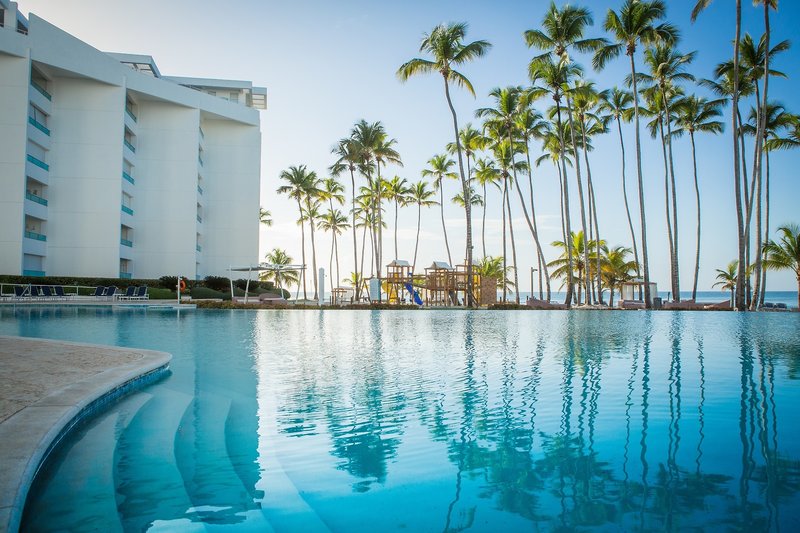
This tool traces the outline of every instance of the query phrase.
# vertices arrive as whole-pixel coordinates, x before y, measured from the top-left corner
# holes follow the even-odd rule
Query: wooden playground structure
[[[469,288],[466,264],[453,268],[447,262],[435,261],[426,269],[424,276],[414,275],[410,264],[403,260],[394,260],[386,266],[386,274],[381,280],[381,287],[386,294],[389,303],[413,303],[426,306],[465,306],[468,300],[467,293]],[[496,280],[490,278],[482,280],[480,274],[473,274],[473,287],[475,301],[480,305],[488,305],[496,302]]]

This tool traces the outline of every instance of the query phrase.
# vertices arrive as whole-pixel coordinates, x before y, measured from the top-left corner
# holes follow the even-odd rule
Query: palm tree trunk
[[[737,137],[739,129],[737,114],[739,106],[739,53],[741,34],[741,0],[736,0],[736,26],[734,44],[733,71],[732,120],[732,130],[734,149],[734,175],[735,201],[737,224],[738,255],[737,282],[735,292],[735,308],[739,310],[745,310],[744,291],[745,271],[746,267],[745,248],[746,247],[741,193],[742,182],[739,164],[739,145]]]
[[[303,284],[303,288],[304,300],[307,300],[306,270],[305,247],[305,238],[302,206],[298,197],[297,201],[301,219],[300,223],[301,225],[301,252],[303,268],[302,272]]]
[[[377,277],[381,279],[382,257],[382,231],[383,227],[382,214],[382,196],[381,198],[382,182],[380,172],[380,162],[376,157],[377,178],[376,191],[377,211],[376,215],[377,221],[377,225],[374,238],[375,242],[375,250],[374,254]],[[382,293],[379,293],[377,301],[382,302]]]
[[[765,243],[769,242],[769,231],[770,209],[770,173],[769,150],[764,153],[765,159],[765,179],[765,218],[764,241]],[[759,306],[763,307],[765,300],[767,277],[768,269],[762,267],[762,279]]]
[[[312,251],[312,262],[314,290],[314,300],[317,300],[319,298],[318,289],[318,276],[316,258],[314,222],[313,218],[309,218],[310,233],[311,237]]]
[[[421,203],[418,203],[418,220],[416,236],[414,251],[414,256],[412,266],[412,275],[415,271],[415,268],[417,259],[418,245],[421,226],[421,207],[422,207]]]
[[[696,301],[699,271],[700,259],[701,222],[701,211],[700,194],[696,160],[696,152],[694,135],[694,131],[690,130],[690,137],[692,149],[692,155],[694,179],[694,184],[696,196],[696,210],[697,214],[696,225],[696,256],[692,294],[692,300]]]
[[[482,239],[482,245],[483,257],[486,257],[486,252],[485,229],[486,215],[487,193],[487,189],[485,181],[483,187],[483,192],[484,204],[482,210],[482,233],[481,231]]]
[[[356,214],[356,210],[355,203],[356,193],[354,175],[354,169],[350,166],[351,184],[352,188],[351,203],[352,223],[353,243],[354,263],[353,268],[354,272],[358,272],[358,254],[357,237]],[[360,297],[360,283],[356,283],[356,286],[354,290],[354,296],[356,301],[359,301]]]
[[[512,251],[512,255],[514,274],[514,282],[515,304],[520,304],[518,270],[518,266],[515,242],[513,227],[512,212],[511,210],[510,195],[506,193],[506,204],[508,211],[508,220]]]
[[[395,255],[395,259],[398,259],[399,255],[398,254],[398,242],[397,238],[398,222],[398,214],[399,208],[398,201],[399,200],[395,199],[395,212],[394,235],[394,241]]]
[[[617,117],[616,121],[618,126],[618,130],[620,142],[622,159],[622,180],[623,196],[626,213],[632,240],[634,257],[636,264],[637,276],[640,276],[641,265],[640,265],[635,233],[628,201],[626,177],[625,154],[625,150],[620,117]]]
[[[546,286],[547,301],[550,301],[550,281],[549,274],[540,243],[538,240],[538,228],[535,210],[534,193],[531,162],[530,157],[528,139],[526,135],[525,142],[526,158],[528,167],[529,183],[531,206],[531,218],[533,222],[533,227],[537,237],[536,241],[537,249],[537,257],[539,284],[539,298],[543,300],[542,285],[542,278],[544,275]]]
[[[563,218],[565,229],[565,243],[567,250],[568,267],[567,270],[567,291],[565,299],[565,303],[569,309],[571,305],[574,287],[573,274],[573,253],[571,237],[571,228],[569,204],[569,192],[566,168],[566,159],[564,147],[563,131],[561,119],[560,100],[556,100],[557,121],[557,125],[559,140],[559,147],[561,163],[561,175],[563,210]]]
[[[670,257],[671,291],[669,292],[674,292],[674,272],[671,270],[674,263],[674,256],[675,252],[674,243],[674,237],[671,219],[670,197],[669,162],[667,153],[663,122],[663,115],[659,120],[659,127],[660,137],[662,144],[662,152],[664,167],[665,204],[666,220],[668,235],[668,241]],[[677,298],[673,293],[673,299]]]
[[[632,89],[634,97],[634,112],[637,165],[638,188],[642,239],[642,262],[644,278],[644,295],[646,308],[651,308],[650,282],[649,265],[647,249],[646,230],[646,223],[641,151],[638,91],[637,86],[635,64],[632,51],[629,55],[631,69]]]
[[[594,224],[595,236],[595,278],[597,290],[597,295],[596,302],[602,304],[603,300],[602,293],[602,287],[600,257],[601,259],[600,236],[595,198],[592,179],[591,169],[588,157],[587,142],[585,124],[581,119],[581,130],[583,142],[583,154],[586,165],[588,194],[589,195],[590,225]]]
[[[469,150],[465,150],[465,156],[467,167],[467,180],[469,191],[472,192],[472,173],[470,163],[470,154]],[[465,251],[465,257],[470,254],[467,248]],[[472,201],[471,195],[470,193],[470,202]],[[484,199],[484,207],[485,205],[485,197]]]
[[[504,177],[504,183],[501,201],[502,223],[503,236],[502,243],[503,265],[503,302],[507,303],[507,285],[506,281],[507,277],[507,255],[506,232],[506,211],[505,207],[507,195],[507,183]],[[503,173],[505,176],[505,169],[503,169]]]
[[[579,200],[581,219],[581,226],[584,233],[584,238],[587,239],[589,234],[587,230],[585,205],[580,165],[580,160],[577,145],[575,141],[575,135],[570,98],[567,94],[566,99],[571,139],[576,172],[576,179],[578,187]],[[586,289],[586,305],[591,304],[590,290],[591,282],[589,272],[588,246],[584,246],[583,254],[584,256],[584,264],[587,268],[584,269],[584,282]]]
[[[335,252],[336,278],[336,283],[334,286],[332,283],[332,287],[338,287],[341,281],[340,272],[339,256],[338,249],[338,238],[334,234]]]
[[[453,266],[449,245],[446,229],[444,214],[444,203],[443,186],[444,184],[442,176],[439,181],[440,199],[440,207],[441,219],[446,248],[448,259],[450,266]]]
[[[448,81],[446,75],[444,77],[445,93],[448,105],[452,114],[455,139],[457,150],[460,176],[462,184],[463,197],[465,201],[466,229],[466,247],[468,252],[466,260],[467,264],[467,293],[466,298],[468,307],[474,307],[474,281],[472,273],[473,264],[472,251],[473,251],[472,238],[471,203],[469,197],[468,183],[465,177],[462,154],[462,149],[459,137],[459,130],[456,112],[453,106],[450,95]]]
[[[358,284],[359,288],[364,282],[364,262],[366,250],[366,236],[369,224],[366,220],[362,234],[362,249],[361,256],[359,277]]]
[[[671,265],[673,301],[680,301],[679,264],[679,236],[678,225],[677,202],[677,193],[673,159],[672,142],[671,119],[669,104],[665,91],[662,89],[662,98],[665,110],[666,136],[666,140],[668,152],[670,178],[672,201],[672,214],[673,220],[672,224],[674,253],[671,259]]]
[[[522,207],[525,219],[528,225],[537,248],[537,256],[540,260],[539,264],[540,268],[540,277],[541,275],[541,250],[538,233],[529,216],[527,210],[519,182],[515,179],[515,185]],[[549,285],[549,276],[547,276],[548,296],[548,301],[550,296]],[[542,299],[541,288],[541,276],[540,279],[540,299]],[[531,297],[533,297],[534,292],[531,286]],[[546,265],[545,268],[544,266],[546,273]]]
[[[335,278],[334,277],[333,261],[336,247],[336,234],[335,230],[332,230],[332,234],[331,253],[329,260],[329,276],[331,279],[331,289],[335,288],[333,281],[339,277]]]

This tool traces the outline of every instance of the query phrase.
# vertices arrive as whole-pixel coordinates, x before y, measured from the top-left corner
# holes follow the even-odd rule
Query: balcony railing
[[[133,247],[133,242],[129,240],[123,238],[121,239],[120,240],[120,244],[127,247]]]
[[[198,157],[198,161],[200,165],[200,166],[204,166],[204,162],[202,158],[199,155]]]
[[[196,251],[198,252],[202,252],[202,249],[201,245],[197,244],[196,247]]]
[[[132,184],[135,184],[135,182],[134,178],[124,171],[122,173],[122,177],[126,180]]]
[[[134,122],[138,122],[138,118],[137,117],[130,109],[126,107],[126,110],[125,108],[126,113]]]
[[[45,206],[49,205],[47,200],[27,191],[25,197],[27,197],[25,198],[41,205]]]
[[[35,232],[26,230],[24,234],[25,237],[28,238],[35,240],[46,242],[47,239],[45,235]]]
[[[126,213],[130,215],[134,215],[134,212],[130,207],[123,205],[121,207],[122,212]]]
[[[45,271],[35,270],[26,270],[23,270],[22,276],[32,277],[44,277],[45,275]]]
[[[197,192],[201,195],[203,195],[204,191],[202,187],[199,185],[197,185]]]
[[[28,153],[26,157],[29,162],[45,170],[49,171],[49,165],[46,163],[40,160],[29,154]]]
[[[31,80],[31,86],[44,96],[47,100],[52,100],[52,96],[42,87],[35,82]]]
[[[118,276],[122,279],[132,279],[132,273],[124,272],[120,272]]]
[[[136,152],[136,148],[127,140],[124,140],[123,142],[125,146],[131,150],[131,152],[135,153]]]
[[[196,220],[197,218],[197,222],[202,223],[203,221],[202,217],[199,215],[197,215]]]
[[[45,126],[37,121],[32,117],[29,117],[28,122],[35,127],[44,133],[48,136],[50,136],[50,130]]]

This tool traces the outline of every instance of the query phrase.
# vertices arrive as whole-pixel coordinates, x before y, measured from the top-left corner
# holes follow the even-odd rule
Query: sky
[[[303,164],[323,178],[334,159],[330,152],[337,140],[347,136],[357,120],[381,121],[400,152],[404,165],[385,168],[382,175],[418,182],[429,159],[453,140],[451,116],[446,104],[441,77],[432,75],[399,82],[395,73],[401,64],[417,55],[421,36],[441,22],[468,22],[467,41],[485,39],[493,44],[488,55],[460,69],[475,86],[476,99],[460,88],[452,91],[460,125],[478,125],[474,110],[493,105],[488,93],[495,87],[529,84],[526,67],[536,52],[526,47],[522,32],[539,27],[549,1],[454,1],[298,0],[290,3],[267,0],[234,0],[224,3],[202,0],[138,1],[133,4],[119,0],[20,0],[20,11],[34,13],[103,51],[151,54],[164,75],[249,80],[268,89],[268,109],[261,112],[262,132],[261,204],[273,214],[274,227],[261,229],[260,258],[274,248],[283,248],[299,263],[301,255],[297,207],[290,199],[276,194],[282,169]],[[730,112],[725,110],[726,133],[720,136],[698,135],[697,144],[702,216],[701,260],[698,290],[712,290],[716,271],[737,256],[732,173],[732,147],[729,132]],[[694,0],[668,0],[668,20],[681,29],[680,52],[698,51],[689,71],[699,78],[712,76],[714,65],[731,57],[735,18],[732,2],[716,1],[692,25],[689,16]],[[631,245],[622,197],[620,148],[616,132],[596,138],[590,160],[597,199],[600,233],[609,245]],[[662,290],[669,290],[669,258],[664,201],[664,174],[660,143],[642,131],[642,152],[651,277]],[[680,289],[691,290],[694,265],[696,218],[690,144],[688,137],[674,141],[679,223]],[[792,166],[799,162],[800,151],[774,153],[771,158],[771,227],[800,221],[797,205],[798,181]],[[540,239],[544,244],[561,239],[557,176],[553,167],[549,163],[533,170]],[[423,210],[418,266],[446,258],[439,206]],[[799,112],[792,96],[798,93],[798,50],[795,46],[772,63],[789,77],[770,79],[770,97]],[[535,247],[518,203],[511,206],[519,265],[520,291],[530,291],[530,269],[535,262]],[[600,88],[623,85],[628,66],[624,57],[614,60],[603,72],[592,71],[590,57],[577,54],[573,58],[585,67],[585,76]],[[444,216],[454,262],[462,263],[465,234],[463,209],[447,202]],[[493,191],[487,197],[486,246],[488,255],[500,255],[502,234],[499,192]],[[791,38],[800,13],[800,4],[784,0],[771,20],[773,42]],[[399,213],[398,258],[412,260],[417,211],[407,207]],[[591,9],[596,19],[587,36],[606,36],[601,24],[609,8],[618,9],[621,0],[587,0],[577,3]],[[763,32],[763,12],[743,0],[743,29],[758,38]],[[394,258],[394,206],[387,205],[388,228],[384,233],[384,264]],[[341,278],[352,270],[352,236],[346,233],[340,241]],[[635,178],[634,133],[631,125],[624,125],[628,178]],[[768,290],[796,290],[794,276],[787,272],[770,274]],[[331,248],[329,236],[317,231],[318,264],[327,268]],[[473,210],[476,259],[482,255],[481,208]],[[573,228],[580,228],[574,171],[569,174],[573,203]],[[628,181],[634,217],[638,212],[635,183]],[[447,200],[459,192],[456,180],[445,184]],[[688,86],[687,92],[710,97],[704,89]],[[548,244],[543,251],[549,261],[558,255]],[[539,147],[533,144],[532,158],[539,156]],[[549,103],[536,104],[541,111]]]

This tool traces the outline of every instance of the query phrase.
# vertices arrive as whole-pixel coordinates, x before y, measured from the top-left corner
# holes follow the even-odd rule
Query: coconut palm
[[[546,161],[550,161],[556,169],[559,182],[561,225],[562,240],[567,241],[566,236],[566,223],[564,197],[564,178],[562,170],[562,161],[572,167],[571,159],[564,155],[565,150],[562,145],[561,140],[566,137],[561,133],[556,133],[556,124],[551,124],[542,141],[542,150],[543,154],[536,159],[535,163],[537,167]]]
[[[288,287],[299,282],[299,275],[297,270],[291,270],[280,268],[288,266],[292,264],[293,258],[287,254],[285,250],[276,248],[265,255],[265,260],[272,265],[279,268],[272,270],[263,271],[260,276],[263,281],[273,281],[280,294],[283,295],[283,287]]]
[[[485,55],[492,46],[488,41],[480,40],[465,44],[463,42],[467,28],[466,22],[436,26],[429,34],[425,34],[420,46],[420,51],[428,53],[433,56],[433,61],[416,57],[402,65],[398,70],[397,75],[403,81],[417,74],[439,72],[443,77],[446,100],[452,115],[462,189],[466,198],[468,189],[467,177],[464,172],[457,115],[451,100],[449,86],[451,82],[468,90],[475,97],[475,92],[470,81],[453,67],[461,65]],[[469,202],[465,203],[467,263],[467,278],[468,282],[467,305],[472,307],[474,292],[472,270],[473,257],[471,207]]]
[[[497,169],[493,160],[488,158],[476,160],[475,173],[475,179],[482,188],[484,201],[482,212],[482,223],[481,232],[483,256],[486,257],[486,242],[485,238],[486,216],[487,190],[488,185],[497,185],[501,177],[501,172]]]
[[[527,108],[527,97],[521,87],[508,87],[506,88],[495,88],[489,93],[495,102],[495,107],[481,108],[476,111],[476,116],[485,118],[484,128],[492,131],[498,135],[504,135],[510,146],[517,144],[516,139],[521,133],[517,127],[517,120],[521,111]],[[514,160],[515,149],[510,151],[511,159],[510,166],[513,176],[513,181],[519,197],[525,219],[534,240],[537,250],[537,257],[542,257],[541,247],[537,230],[529,215],[524,197],[522,193],[517,174],[517,166]]]
[[[351,138],[343,138],[330,150],[337,158],[336,162],[328,169],[334,177],[338,176],[348,170],[351,178],[351,225],[353,236],[354,270],[358,269],[358,252],[356,226],[356,196],[355,173],[364,163],[364,158],[363,151],[359,143]],[[355,287],[355,297],[358,302],[360,296],[360,288],[357,284]]]
[[[307,169],[306,165],[291,166],[279,174],[279,178],[287,183],[277,189],[277,194],[285,194],[296,201],[300,216],[298,222],[301,227],[301,245],[303,269],[302,278],[304,299],[307,299],[307,288],[305,270],[306,263],[305,254],[305,228],[304,224],[305,218],[303,203],[306,198],[307,191],[311,188],[311,184],[318,180],[316,173]]]
[[[781,239],[777,242],[770,240],[764,247],[764,267],[770,270],[790,270],[794,272],[798,286],[798,306],[800,309],[800,227],[796,224],[789,224],[777,228]]]
[[[631,74],[634,110],[635,137],[641,230],[642,234],[642,268],[644,276],[645,305],[651,306],[649,265],[647,249],[646,226],[639,118],[639,97],[634,54],[640,44],[649,45],[663,42],[668,44],[674,42],[677,36],[677,29],[669,23],[658,23],[666,14],[666,4],[661,0],[625,0],[618,13],[609,9],[603,27],[612,34],[616,42],[598,49],[593,56],[593,66],[598,70],[604,68],[608,61],[624,52],[629,58]]]
[[[573,63],[562,61],[555,62],[549,56],[545,58],[537,58],[529,64],[529,77],[533,85],[527,96],[531,101],[548,95],[555,101],[555,131],[558,137],[556,145],[559,150],[559,157],[561,162],[560,175],[562,189],[562,198],[561,202],[563,211],[562,219],[565,227],[565,235],[571,234],[571,229],[569,191],[567,176],[566,140],[564,134],[566,129],[561,117],[562,101],[565,97],[565,88],[570,81],[581,73],[581,69]],[[567,287],[566,304],[571,306],[573,285],[572,279],[567,279]],[[567,243],[567,259],[571,263],[573,259],[573,252],[570,239],[565,239]],[[571,278],[573,270],[571,266],[567,271],[567,276]]]
[[[694,59],[696,52],[682,54],[678,52],[668,43],[656,43],[654,47],[647,48],[644,53],[644,62],[650,73],[639,73],[639,80],[644,88],[651,87],[657,92],[663,112],[663,118],[662,125],[666,131],[662,138],[666,147],[670,185],[666,192],[672,203],[671,241],[672,241],[670,262],[673,300],[680,301],[679,264],[679,223],[677,205],[677,190],[674,170],[671,127],[673,114],[670,105],[671,101],[668,93],[673,93],[678,82],[695,80],[694,76],[686,72],[686,68]]]
[[[483,149],[488,141],[481,131],[473,128],[471,123],[467,123],[459,132],[459,140],[466,159],[468,181],[473,179],[473,173],[470,161],[474,161],[476,152]],[[450,142],[445,146],[450,155],[457,155],[458,145],[454,142]]]
[[[737,226],[738,248],[737,275],[740,280],[745,280],[745,250],[746,244],[742,206],[742,173],[744,169],[740,168],[739,153],[740,120],[739,113],[740,83],[740,51],[741,29],[741,0],[735,0],[735,34],[731,77],[732,125],[734,169],[734,191]],[[736,292],[734,305],[739,310],[745,310],[744,283],[738,283],[736,287]],[[691,13],[691,19],[693,23],[699,14],[711,4],[713,0],[697,0],[696,4]]]
[[[734,260],[729,263],[725,269],[716,269],[717,274],[715,279],[719,280],[711,286],[715,287],[719,286],[723,291],[729,290],[731,293],[731,300],[733,301],[735,295],[734,292],[737,286],[738,272],[738,260]]]
[[[438,190],[440,194],[440,207],[442,227],[449,264],[453,265],[446,229],[444,214],[444,203],[443,180],[446,178],[453,179],[457,179],[458,175],[452,169],[455,164],[455,162],[445,154],[432,156],[428,161],[429,168],[423,169],[421,175],[424,177],[432,177],[434,190]]]
[[[395,208],[394,227],[394,249],[395,253],[394,258],[398,260],[398,243],[397,239],[398,221],[399,206],[406,205],[410,191],[407,180],[403,179],[398,176],[395,176],[390,180],[383,182],[383,192],[386,199],[394,203]]]
[[[581,231],[571,233],[571,247],[577,252],[572,266],[575,270],[573,276],[569,276],[568,270],[570,266],[567,255],[569,244],[562,241],[555,241],[550,244],[557,249],[564,250],[558,258],[550,262],[548,266],[553,268],[552,277],[559,279],[565,279],[565,283],[570,279],[576,280],[577,288],[576,300],[579,306],[582,302],[582,288],[589,289],[585,282],[584,271],[592,268],[591,261],[584,262],[584,251],[589,251],[593,256],[595,248],[595,241],[587,241],[585,234]],[[604,240],[600,240],[601,247],[606,244]],[[584,285],[580,285],[583,281]]]
[[[602,274],[606,284],[609,288],[610,294],[609,306],[613,307],[614,303],[614,290],[621,284],[632,279],[637,270],[637,266],[635,262],[628,259],[632,249],[622,246],[618,246],[610,249],[604,246],[602,250],[603,261],[602,262]]]
[[[483,278],[491,278],[497,281],[496,289],[506,292],[510,289],[513,290],[515,286],[513,282],[509,279],[508,274],[509,267],[503,267],[503,259],[500,257],[484,256],[475,266],[475,272]]]
[[[631,215],[627,193],[625,150],[623,134],[621,125],[623,121],[627,123],[631,121],[633,113],[631,105],[633,102],[633,95],[629,92],[614,86],[612,89],[601,93],[601,99],[598,107],[598,111],[607,113],[616,121],[621,150],[622,190],[627,219],[632,241],[632,248],[637,270],[637,276],[640,275],[639,268],[639,256],[636,241],[636,235],[633,224]]]
[[[420,181],[413,184],[410,188],[408,199],[410,203],[416,204],[418,208],[417,228],[412,267],[412,274],[415,270],[417,257],[419,238],[421,226],[421,211],[422,207],[429,207],[438,203],[434,200],[434,191],[428,189],[428,182]]]
[[[688,133],[691,141],[694,182],[697,215],[696,224],[696,252],[694,276],[692,294],[692,301],[696,299],[700,260],[701,214],[700,190],[697,169],[695,138],[695,132],[700,132],[716,134],[721,133],[724,128],[723,122],[715,119],[722,116],[721,108],[723,104],[722,99],[710,100],[692,95],[681,100],[676,107],[676,129],[673,133],[678,136]]]
[[[270,228],[273,224],[272,215],[270,211],[260,207],[259,218],[259,222]]]
[[[310,230],[310,234],[312,253],[312,277],[314,289],[313,300],[317,300],[319,296],[318,287],[318,276],[316,256],[316,252],[315,229],[319,220],[322,216],[321,207],[321,203],[315,191],[315,184],[311,183],[306,193],[305,198],[304,214],[299,223],[308,222]]]
[[[476,194],[474,187],[470,187],[470,203],[474,206],[484,206],[484,201],[480,194]],[[451,198],[451,202],[461,207],[464,207],[465,200],[464,199],[463,194],[460,192]]]
[[[331,209],[320,217],[318,227],[324,231],[332,233],[332,245],[330,263],[331,279],[339,279],[340,274],[338,244],[338,237],[346,230],[350,228],[347,217],[344,213],[337,209]],[[333,262],[335,256],[336,274],[335,278],[333,275]]]

